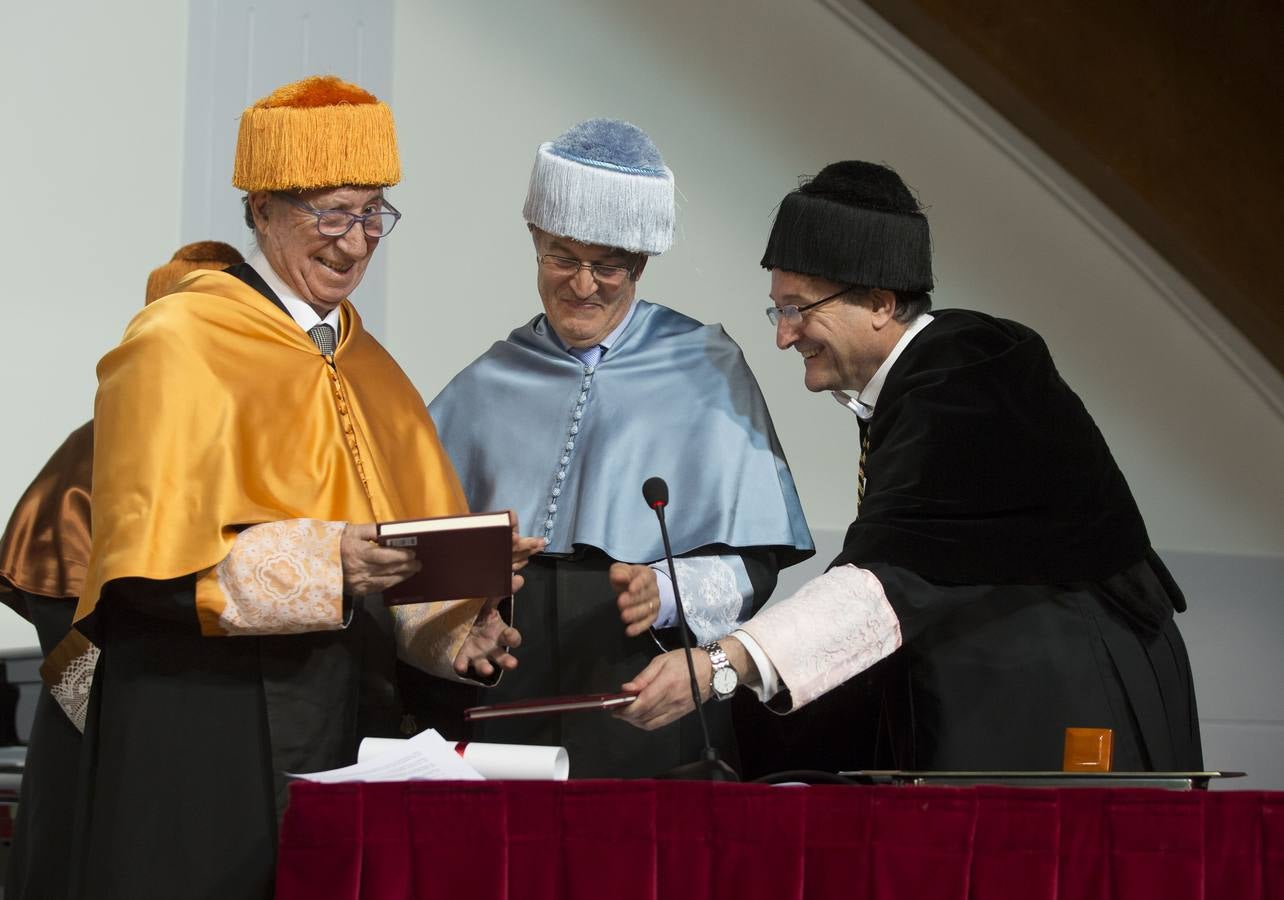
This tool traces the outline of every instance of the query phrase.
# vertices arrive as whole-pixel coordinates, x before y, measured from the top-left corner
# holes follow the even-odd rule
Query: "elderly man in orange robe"
[[[506,650],[521,639],[482,601],[456,601],[399,608],[395,632],[386,609],[368,599],[417,570],[412,552],[373,544],[375,522],[464,512],[464,497],[417,390],[363,324],[350,300],[373,254],[401,216],[384,194],[401,176],[391,111],[368,92],[335,78],[311,78],[280,88],[244,112],[232,183],[242,191],[258,248],[244,265],[189,276],[174,295],[142,312],[100,364],[96,409],[92,551],[75,625],[101,648],[88,707],[80,813],[71,864],[74,897],[270,897],[278,821],[286,800],[285,775],[351,764],[360,736],[388,731],[395,703],[366,704],[370,682],[390,685],[395,655],[447,678],[466,673],[484,678],[516,663]],[[514,567],[540,544],[514,537]]]

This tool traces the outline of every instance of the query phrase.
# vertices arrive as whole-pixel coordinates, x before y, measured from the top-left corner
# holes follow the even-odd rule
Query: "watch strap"
[[[716,689],[717,675],[724,669],[729,669],[738,683],[738,675],[732,667],[725,651],[717,641],[712,641],[700,646],[709,654],[712,667],[710,679],[710,689],[717,700],[727,700],[734,694],[734,690],[724,693]]]

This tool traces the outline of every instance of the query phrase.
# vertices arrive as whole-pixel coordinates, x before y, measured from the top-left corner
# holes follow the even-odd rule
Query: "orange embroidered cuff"
[[[241,532],[227,557],[197,579],[197,595],[203,633],[210,635],[253,635],[286,634],[339,629],[347,625],[344,607],[340,539],[346,523],[306,519],[294,519],[256,525]]]

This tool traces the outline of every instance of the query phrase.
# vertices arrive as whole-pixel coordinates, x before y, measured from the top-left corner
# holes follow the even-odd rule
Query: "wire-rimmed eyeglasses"
[[[835,299],[858,288],[856,285],[851,285],[819,300],[801,306],[793,305],[766,307],[765,314],[773,326],[777,326],[782,320],[791,325],[797,325],[803,318],[803,313]]]
[[[379,198],[377,202],[381,205],[382,209],[362,214],[356,214],[340,209],[317,209],[294,195],[284,192],[275,192],[276,195],[291,205],[315,217],[318,231],[321,235],[328,237],[341,237],[360,221],[365,236],[372,238],[381,238],[387,236],[394,228],[402,214],[385,199]]]
[[[620,285],[633,272],[634,266],[622,266],[588,262],[553,254],[542,254],[538,258],[541,265],[559,277],[567,277],[575,275],[581,268],[588,268],[593,278],[600,284],[611,287]]]

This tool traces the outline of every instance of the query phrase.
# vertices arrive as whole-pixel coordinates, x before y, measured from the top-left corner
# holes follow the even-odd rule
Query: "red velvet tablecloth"
[[[327,785],[296,782],[282,828],[276,897],[280,900],[395,900],[539,900],[705,898],[790,900],[794,898],[1025,900],[1284,900],[1284,793],[1151,790],[812,786],[807,788],[682,782],[593,781],[587,782],[434,782]]]

